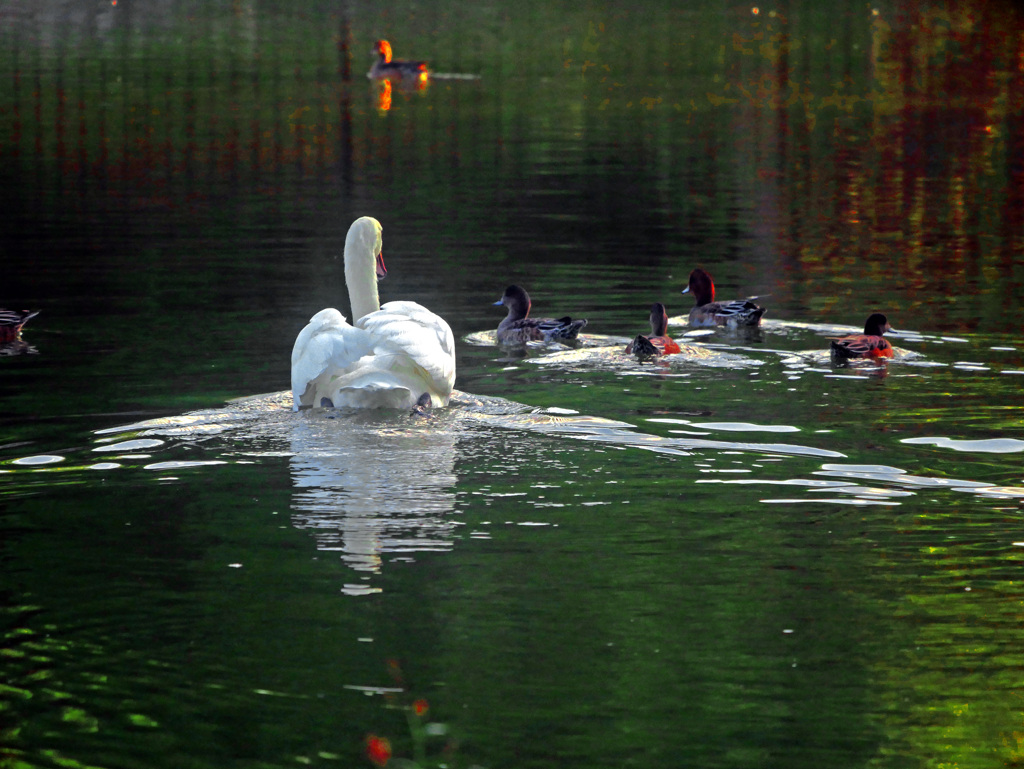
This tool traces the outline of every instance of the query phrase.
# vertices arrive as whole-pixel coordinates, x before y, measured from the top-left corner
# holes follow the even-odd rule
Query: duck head
[[[381,58],[382,63],[391,63],[393,54],[391,46],[387,40],[377,40],[371,52]]]
[[[650,319],[652,332],[652,336],[665,336],[667,332],[667,324],[668,318],[665,306],[661,303],[655,303],[651,306]]]
[[[524,318],[528,316],[531,306],[531,301],[529,295],[526,290],[517,285],[511,285],[506,288],[504,293],[500,300],[494,303],[494,307],[503,305],[509,308],[510,314],[516,317]]]
[[[877,336],[882,336],[885,332],[893,330],[884,314],[880,313],[874,313],[867,318],[864,332],[866,335]]]
[[[696,268],[690,274],[687,288],[683,289],[682,293],[693,293],[697,305],[700,306],[713,302],[715,294],[714,284],[710,274],[700,268]]]

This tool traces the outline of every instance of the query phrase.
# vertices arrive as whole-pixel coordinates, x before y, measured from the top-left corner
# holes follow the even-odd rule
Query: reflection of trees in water
[[[42,200],[64,214],[66,195],[78,192],[82,206],[200,211],[216,185],[227,199],[261,198],[323,218],[302,178],[340,183],[347,206],[409,210],[421,183],[451,195],[420,210],[466,210],[466,201],[487,201],[492,190],[528,190],[530,194],[498,195],[499,210],[530,219],[548,218],[551,195],[558,193],[563,218],[554,232],[537,234],[538,242],[588,242],[633,228],[657,234],[631,257],[658,264],[682,244],[698,241],[707,254],[738,252],[734,264],[722,264],[720,282],[743,294],[772,292],[774,302],[848,324],[862,319],[864,286],[877,290],[898,327],[911,309],[942,330],[971,331],[979,321],[1002,328],[1002,305],[1020,294],[1016,261],[1024,231],[1024,154],[1021,16],[1009,2],[883,5],[788,2],[760,13],[703,2],[686,11],[622,11],[612,20],[558,8],[558,24],[540,24],[557,11],[535,3],[494,27],[492,3],[460,7],[458,21],[402,38],[403,46],[454,68],[483,72],[479,87],[447,83],[421,98],[395,98],[388,116],[381,116],[378,85],[364,81],[376,11],[348,15],[346,3],[271,9],[247,0],[227,4],[129,0],[79,5],[49,1],[6,5],[6,51],[0,51],[0,78],[8,82],[9,129],[3,139],[12,189],[35,188],[48,168],[60,193]],[[958,294],[984,298],[976,303],[946,302],[953,279]],[[912,292],[938,298],[918,312]],[[126,229],[151,220],[121,216]],[[455,167],[458,183],[439,184]]]
[[[380,424],[367,417],[329,419],[319,415],[310,415],[290,433],[293,456],[291,463],[294,487],[292,523],[314,535],[319,550],[340,552],[342,560],[357,571],[379,572],[382,555],[451,549],[451,536],[455,526],[449,515],[454,507],[454,466],[456,434],[433,423],[416,423],[406,426]]]
[[[951,278],[959,295],[1013,294],[1014,272],[1007,257],[1022,228],[1022,143],[1020,130],[1020,61],[1024,60],[1021,15],[1002,3],[965,3],[958,6],[834,9],[809,14],[809,7],[791,3],[789,15],[774,13],[749,22],[727,57],[725,94],[734,96],[733,127],[723,135],[733,141],[751,189],[744,190],[756,212],[748,226],[756,239],[749,262],[751,271],[782,264],[772,294],[787,302],[798,299],[820,313],[849,311],[863,303],[863,287],[874,286],[881,295],[893,290],[892,310],[915,308],[910,292],[949,293]],[[939,301],[925,312],[937,328],[972,331],[982,315]],[[839,271],[847,276],[849,285],[830,287],[831,299],[822,298],[822,285]],[[813,30],[823,31],[831,42],[824,57],[810,41]],[[995,297],[984,306],[998,308],[1000,300]]]

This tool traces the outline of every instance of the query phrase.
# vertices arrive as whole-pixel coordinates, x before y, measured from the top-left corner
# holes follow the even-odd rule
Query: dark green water
[[[23,333],[27,354],[0,356],[0,767],[364,766],[367,734],[390,738],[395,757],[448,767],[990,767],[1024,762],[1020,569],[1024,558],[1024,345],[1019,310],[1024,293],[1024,23],[1009,3],[791,3],[757,8],[716,4],[389,4],[162,3],[124,0],[77,10],[57,4],[0,5],[0,307],[41,309]],[[226,405],[231,399],[284,390],[294,335],[323,306],[348,307],[340,258],[348,224],[363,213],[381,220],[389,273],[381,299],[416,299],[448,319],[458,339],[458,403],[428,423],[400,414],[291,414],[273,397]],[[769,311],[762,331],[687,338],[741,358],[642,367],[614,357],[515,358],[478,340],[503,314],[491,305],[511,281],[530,289],[536,314],[587,316],[591,333],[628,338],[644,330],[651,301],[683,317],[693,302],[679,293],[694,265],[713,272],[721,299],[758,294]],[[832,324],[857,327],[875,309],[889,315],[903,356],[882,369],[834,368],[823,355]],[[378,36],[441,73],[424,91],[394,89],[384,111],[380,86],[364,78]]]

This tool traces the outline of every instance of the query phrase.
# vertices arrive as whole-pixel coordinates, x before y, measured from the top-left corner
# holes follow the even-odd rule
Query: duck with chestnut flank
[[[38,311],[20,311],[0,309],[0,343],[12,342],[18,340],[23,326],[30,319],[38,315]]]
[[[714,283],[709,273],[698,267],[691,272],[687,288],[681,292],[694,294],[696,304],[689,314],[689,325],[694,326],[702,326],[706,327],[723,326],[735,327],[759,325],[762,316],[767,310],[749,300],[735,300],[716,303]]]
[[[508,313],[498,326],[496,337],[499,344],[506,345],[522,345],[530,341],[549,341],[570,342],[576,340],[579,333],[589,322],[585,319],[573,319],[568,316],[556,319],[550,318],[530,318],[531,300],[526,290],[516,285],[511,285],[506,288],[502,297],[494,306],[505,305],[508,309]]]
[[[889,358],[894,357],[894,351],[892,345],[882,335],[892,329],[885,315],[880,313],[874,313],[867,318],[863,334],[856,334],[831,340],[830,349],[833,360],[841,362],[859,358]]]
[[[371,52],[378,57],[368,74],[370,79],[395,81],[410,80],[426,80],[429,75],[426,61],[393,60],[391,46],[387,40],[377,40]]]
[[[647,335],[638,335],[625,349],[626,354],[635,354],[641,361],[661,355],[668,355],[680,353],[681,349],[677,343],[667,335],[667,324],[668,318],[665,306],[661,303],[655,303],[651,306],[650,315],[651,333]]]

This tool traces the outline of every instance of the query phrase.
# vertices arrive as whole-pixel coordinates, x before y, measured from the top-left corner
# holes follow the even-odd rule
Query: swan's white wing
[[[330,383],[338,374],[343,373],[365,356],[371,354],[373,348],[372,339],[363,331],[348,324],[340,312],[332,307],[318,312],[299,334],[293,347],[291,372],[294,409],[303,406],[319,406],[320,397],[329,397]]]
[[[430,391],[437,405],[445,405],[454,384],[455,372],[454,336],[448,324],[441,318],[415,302],[395,301],[384,304],[380,310],[357,320],[356,326],[367,331],[373,336],[376,356],[390,355],[394,365],[422,382],[423,388],[414,398],[426,391]],[[414,371],[408,371],[410,362]]]
[[[357,322],[356,326],[370,330],[378,328],[384,323],[402,322],[403,330],[394,329],[398,336],[417,339],[416,345],[429,354],[436,355],[441,353],[454,361],[454,336],[447,322],[442,318],[416,302],[408,301],[392,301],[383,305],[380,311],[366,316]]]

